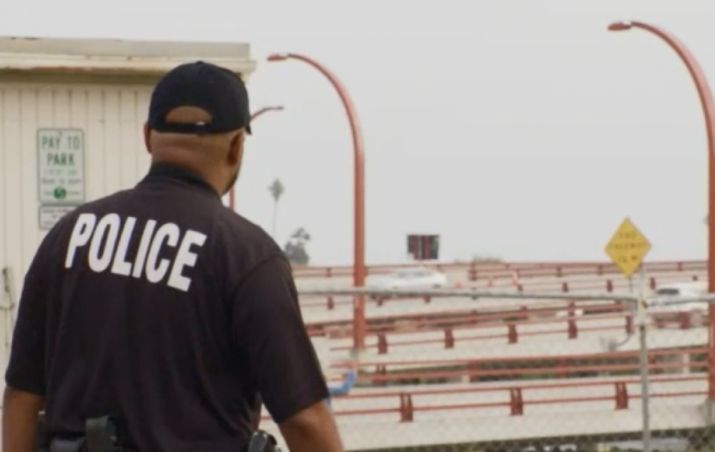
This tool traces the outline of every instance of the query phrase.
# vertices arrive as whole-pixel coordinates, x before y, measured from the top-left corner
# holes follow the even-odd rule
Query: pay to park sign
[[[606,252],[613,262],[621,271],[627,277],[632,275],[640,266],[644,258],[651,249],[651,245],[647,239],[627,217],[614,234],[606,247]]]
[[[38,158],[38,188],[40,205],[76,205],[82,203],[85,198],[84,156],[84,135],[82,130],[76,129],[39,129],[37,136]]]
[[[83,131],[78,129],[39,129],[37,133],[38,171],[38,195],[40,204],[38,212],[38,222],[41,230],[50,230],[59,219],[85,200],[84,151],[85,146]]]

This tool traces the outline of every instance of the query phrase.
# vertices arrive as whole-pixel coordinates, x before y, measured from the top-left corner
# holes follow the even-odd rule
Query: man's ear
[[[149,154],[151,154],[150,142],[151,130],[148,124],[149,123],[145,123],[143,129],[144,140],[146,149]]]
[[[235,135],[232,139],[230,145],[228,156],[228,163],[233,166],[237,164],[241,161],[244,147],[244,133],[240,132]]]

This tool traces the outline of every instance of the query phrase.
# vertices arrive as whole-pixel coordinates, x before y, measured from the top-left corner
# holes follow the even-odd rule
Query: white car
[[[407,268],[398,270],[385,276],[371,278],[367,288],[381,290],[421,290],[442,288],[448,285],[446,274],[423,267],[417,267],[415,268]]]
[[[685,298],[697,298],[707,295],[707,284],[700,282],[687,282],[664,285],[655,291],[655,298],[648,306],[648,314],[654,317],[657,325],[663,325],[663,322],[675,315],[685,315],[685,321],[689,324],[695,326],[700,326],[704,324],[708,308],[708,301],[691,301],[682,303],[664,304],[660,304],[663,302],[667,303],[669,299]],[[684,319],[680,317],[681,321]]]
[[[707,283],[699,282],[686,282],[682,283],[676,283],[664,285],[658,288],[655,292],[655,296],[658,302],[666,302],[671,298],[675,299],[680,298],[693,298],[704,297],[707,293]],[[707,310],[708,305],[708,301],[692,301],[684,303],[668,305],[660,305],[656,303],[648,307],[650,312],[678,312],[703,311]]]

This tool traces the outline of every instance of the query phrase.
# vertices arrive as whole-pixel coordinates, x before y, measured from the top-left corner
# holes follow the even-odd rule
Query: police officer
[[[226,69],[202,61],[177,67],[159,80],[152,95],[148,120],[144,131],[146,146],[153,160],[149,173],[136,187],[84,205],[62,219],[44,238],[26,276],[7,373],[3,412],[3,450],[7,452],[34,452],[38,412],[44,408],[47,430],[54,439],[82,435],[86,419],[110,414],[126,425],[125,447],[142,452],[238,451],[245,447],[258,424],[262,401],[277,423],[291,451],[330,452],[343,450],[334,420],[324,401],[329,396],[321,369],[303,324],[289,265],[278,247],[263,230],[223,206],[220,197],[234,184],[240,169],[246,133],[250,133],[248,97],[241,79]]]

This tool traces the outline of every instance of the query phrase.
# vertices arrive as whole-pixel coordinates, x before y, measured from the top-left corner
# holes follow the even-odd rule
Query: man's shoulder
[[[68,239],[71,235],[79,218],[83,214],[91,212],[98,212],[111,210],[111,206],[116,205],[116,200],[125,196],[128,191],[121,191],[102,198],[81,204],[63,215],[47,233],[38,247],[36,254],[36,258],[50,262],[59,253],[64,253]]]
[[[263,228],[237,213],[225,207],[219,214],[220,221],[221,239],[229,244],[235,244],[239,246],[253,246],[264,247],[276,250],[281,250],[274,240]]]
[[[66,231],[69,225],[73,225],[76,221],[78,217],[84,213],[93,212],[98,212],[110,210],[117,205],[117,201],[127,196],[132,190],[122,190],[107,196],[78,205],[67,213],[56,223],[54,227],[50,229],[48,236],[60,234],[62,231]]]
[[[228,268],[237,270],[241,273],[247,272],[269,259],[283,256],[282,250],[274,240],[263,228],[228,208],[221,213],[217,228],[217,234],[215,240],[216,251],[226,259]]]

